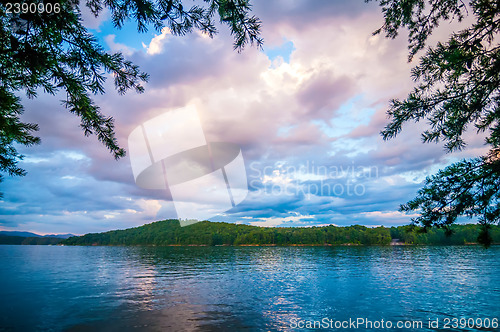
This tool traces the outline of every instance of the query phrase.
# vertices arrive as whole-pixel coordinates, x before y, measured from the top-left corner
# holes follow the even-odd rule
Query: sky
[[[122,96],[115,92],[111,76],[106,83],[106,94],[94,98],[103,113],[114,117],[118,142],[127,149],[128,136],[137,126],[166,112],[190,106],[196,109],[207,142],[231,142],[240,147],[246,170],[248,193],[240,204],[208,220],[264,226],[366,225],[387,227],[408,224],[417,214],[404,214],[398,211],[398,206],[414,197],[426,178],[445,166],[461,159],[481,155],[485,150],[483,138],[472,132],[466,134],[468,147],[459,153],[446,154],[442,144],[423,144],[420,135],[427,123],[407,124],[396,139],[383,141],[379,133],[388,122],[386,112],[391,99],[405,97],[416,83],[411,80],[410,71],[418,59],[408,64],[407,34],[404,30],[394,41],[372,33],[384,23],[381,11],[376,2],[323,0],[279,0],[273,1],[253,1],[253,13],[261,18],[264,48],[247,47],[240,53],[233,50],[233,40],[225,26],[220,26],[218,34],[212,39],[197,31],[182,37],[171,35],[168,29],[138,33],[133,21],[120,30],[114,28],[106,11],[95,19],[86,8],[82,8],[82,18],[89,29],[109,52],[120,52],[151,76],[143,95],[131,91]],[[22,120],[40,124],[41,145],[17,148],[26,158],[19,164],[29,173],[24,177],[6,177],[0,188],[4,195],[0,205],[0,230],[20,230],[40,233],[66,233],[81,234],[140,226],[158,220],[177,217],[174,204],[163,190],[142,189],[135,184],[130,155],[117,161],[94,136],[85,137],[79,127],[79,119],[65,110],[61,103],[64,93],[54,96],[40,94],[34,101],[20,93],[26,110]],[[430,45],[445,39],[459,25],[445,23],[431,35]],[[190,128],[178,127],[178,131],[190,132]]]

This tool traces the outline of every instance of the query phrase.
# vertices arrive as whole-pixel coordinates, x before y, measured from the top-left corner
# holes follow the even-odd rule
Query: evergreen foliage
[[[443,141],[446,151],[450,152],[463,149],[466,145],[462,135],[469,129],[488,134],[485,143],[489,148],[487,155],[453,164],[428,179],[416,198],[401,207],[402,211],[416,210],[421,212],[421,216],[413,220],[414,224],[422,226],[426,229],[433,226],[444,228],[450,233],[450,225],[456,221],[458,216],[477,218],[482,225],[482,232],[477,239],[487,247],[490,243],[489,226],[500,221],[499,179],[500,173],[500,47],[498,43],[500,28],[500,2],[495,0],[404,0],[379,0],[386,22],[375,34],[383,32],[390,38],[395,38],[402,27],[409,30],[409,61],[425,46],[428,38],[436,27],[444,21],[456,20],[463,21],[467,16],[472,17],[472,24],[452,34],[446,42],[439,42],[436,46],[427,48],[419,63],[412,71],[412,77],[418,84],[405,100],[392,100],[388,113],[390,122],[381,133],[385,140],[399,135],[405,122],[417,122],[426,120],[428,126],[422,134],[422,142],[436,142]]]

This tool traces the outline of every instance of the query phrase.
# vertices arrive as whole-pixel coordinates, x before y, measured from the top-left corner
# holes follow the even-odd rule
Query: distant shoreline
[[[233,245],[229,244],[223,245],[193,244],[168,244],[164,245],[146,244],[138,244],[134,245],[130,244],[73,244],[69,245],[65,244],[57,244],[53,246],[83,247],[179,247],[183,248],[194,247],[415,247],[438,246],[450,246],[448,247],[457,246],[461,247],[470,246],[483,246],[478,243],[450,244],[413,244],[409,243],[391,244],[372,244],[368,245],[364,244],[351,244],[287,244],[283,245],[271,244],[247,244]],[[490,246],[498,246],[500,243],[494,243]]]
[[[422,228],[414,226],[380,227],[369,227],[358,225],[340,227],[334,225],[315,227],[261,227],[241,224],[201,221],[181,228],[179,220],[164,220],[129,229],[87,234],[79,237],[70,237],[60,243],[66,245],[108,245],[121,246],[125,245],[160,246],[239,246],[243,247],[262,246],[293,246],[297,247],[314,246],[370,246],[374,245],[385,246],[426,245],[474,245],[480,233],[480,226],[476,224],[455,225],[451,226],[452,236],[447,236],[443,229],[428,229],[425,233]],[[491,227],[492,243],[500,243],[500,226],[495,225]]]
[[[178,220],[164,220],[129,229],[87,234],[63,239],[48,237],[40,237],[36,238],[0,235],[0,244],[30,245],[107,246],[141,246],[186,247],[232,246],[237,247],[304,247],[391,246],[428,245],[479,245],[477,239],[480,232],[480,226],[476,224],[451,225],[453,236],[447,236],[443,229],[429,229],[425,233],[422,228],[414,226],[380,227],[369,227],[358,225],[340,227],[334,225],[315,227],[262,227],[240,224],[203,221],[195,223],[189,226],[181,227]],[[500,226],[492,224],[491,228],[492,244],[500,244]]]

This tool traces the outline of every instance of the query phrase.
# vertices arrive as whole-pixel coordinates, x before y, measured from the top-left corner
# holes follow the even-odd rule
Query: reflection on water
[[[288,331],[292,320],[320,320],[324,318],[346,320],[362,317],[373,320],[423,320],[448,317],[494,318],[500,316],[500,246],[485,250],[479,247],[199,247],[90,247],[0,246],[0,331],[171,331],[219,331],[256,330]]]

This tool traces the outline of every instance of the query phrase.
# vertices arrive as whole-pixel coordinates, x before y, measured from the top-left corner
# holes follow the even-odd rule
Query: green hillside
[[[453,226],[454,235],[446,237],[443,230],[432,229],[425,233],[421,233],[419,229],[408,226],[370,228],[358,225],[345,227],[328,226],[320,227],[295,227],[271,228],[215,222],[204,221],[182,228],[177,220],[165,220],[129,229],[87,234],[79,237],[72,237],[60,243],[67,245],[205,245],[211,246],[220,245],[361,245],[388,245],[392,242],[411,244],[460,244],[475,243],[479,232],[479,226],[470,224]],[[500,226],[493,226],[491,232],[495,243],[500,243]]]

